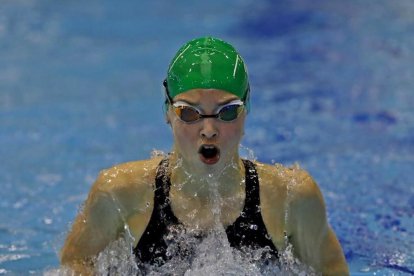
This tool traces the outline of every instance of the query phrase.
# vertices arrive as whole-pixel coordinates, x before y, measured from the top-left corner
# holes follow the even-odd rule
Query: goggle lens
[[[187,122],[194,122],[200,119],[200,115],[198,111],[194,108],[189,106],[177,106],[179,107],[174,107],[174,110],[177,115],[182,121]]]
[[[225,106],[219,111],[218,116],[219,119],[227,122],[235,120],[239,115],[243,109],[243,105],[241,105],[231,104],[233,105],[229,105]]]

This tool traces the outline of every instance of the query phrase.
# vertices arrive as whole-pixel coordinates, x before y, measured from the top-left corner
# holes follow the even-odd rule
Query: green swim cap
[[[192,89],[203,88],[208,89],[212,88],[227,91],[237,96],[244,101],[248,101],[249,85],[247,69],[242,58],[237,52],[233,46],[222,40],[211,37],[202,37],[190,41],[180,48],[170,65],[167,74],[165,85],[169,98],[172,99],[177,95]]]

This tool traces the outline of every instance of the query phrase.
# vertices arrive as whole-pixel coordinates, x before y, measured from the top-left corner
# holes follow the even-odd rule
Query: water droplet
[[[258,228],[258,226],[254,224],[251,224],[250,227],[250,229],[255,230],[259,229]]]
[[[43,220],[44,224],[49,225],[53,223],[53,220],[50,218],[45,217]]]

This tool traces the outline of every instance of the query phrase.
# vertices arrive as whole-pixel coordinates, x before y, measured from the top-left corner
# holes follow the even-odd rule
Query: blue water
[[[353,275],[399,275],[414,274],[414,184],[411,176],[414,165],[414,16],[414,1],[359,0],[273,1],[269,0],[195,1],[191,5],[184,1],[92,1],[2,0],[0,4],[0,244],[0,274],[38,274],[58,266],[57,254],[67,231],[98,172],[116,163],[147,158],[153,149],[168,151],[171,146],[171,133],[163,119],[161,83],[170,59],[181,44],[192,38],[208,34],[226,39],[236,46],[245,58],[251,76],[252,96],[252,111],[249,115],[243,145],[253,151],[258,160],[270,163],[278,162],[288,165],[297,162],[312,174],[324,193],[330,222],[341,242]]]

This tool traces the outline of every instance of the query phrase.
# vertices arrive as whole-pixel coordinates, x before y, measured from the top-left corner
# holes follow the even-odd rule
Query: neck
[[[244,190],[244,178],[245,172],[242,160],[236,155],[223,162],[226,166],[218,166],[216,165],[199,168],[191,162],[186,162],[175,154],[173,154],[170,160],[172,170],[171,177],[172,189],[188,197],[197,197],[201,200],[222,199],[232,197],[241,190]]]

